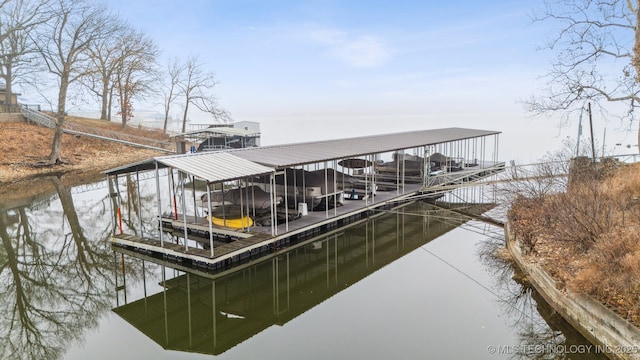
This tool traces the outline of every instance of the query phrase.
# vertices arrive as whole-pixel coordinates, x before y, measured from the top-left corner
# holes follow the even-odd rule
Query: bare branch
[[[122,126],[125,126],[130,118],[133,117],[133,107],[132,102],[135,98],[152,92],[154,90],[150,83],[157,81],[156,62],[158,54],[158,48],[154,41],[142,33],[133,29],[129,29],[120,40],[116,66],[114,70],[114,80],[115,90],[118,96]]]
[[[178,85],[183,73],[185,69],[179,64],[179,60],[177,58],[170,61],[167,67],[166,81],[162,88],[163,97],[164,117],[163,131],[166,132],[167,128],[170,110],[172,105],[179,95],[178,90]]]
[[[217,84],[213,73],[203,71],[203,64],[198,61],[197,57],[189,57],[184,67],[183,78],[179,81],[178,86],[180,88],[185,100],[185,106],[183,116],[182,132],[186,132],[186,124],[190,103],[198,108],[209,113],[216,119],[223,119],[228,120],[229,114],[219,108],[217,100],[212,94],[213,89]]]
[[[549,0],[544,2],[544,8],[534,16],[534,21],[558,25],[559,29],[556,35],[543,48],[555,52],[556,60],[552,63],[549,72],[542,77],[545,81],[542,96],[533,97],[523,102],[526,108],[534,114],[547,114],[560,113],[565,120],[569,113],[584,106],[585,102],[589,101],[602,107],[608,102],[621,102],[627,105],[624,111],[615,116],[622,120],[635,121],[635,108],[640,105],[640,30],[638,26],[640,11],[637,0]],[[637,135],[640,143],[640,128]]]
[[[89,49],[91,44],[108,35],[103,29],[110,29],[110,23],[113,18],[106,13],[106,9],[83,0],[57,0],[53,9],[56,16],[37,33],[35,43],[39,52],[49,71],[58,81],[59,88],[58,92],[56,118],[57,122],[49,162],[53,164],[62,162],[61,151],[61,145],[62,129],[66,108],[67,93],[70,85],[90,72]]]
[[[13,85],[22,81],[26,81],[29,74],[37,69],[35,65],[35,47],[29,35],[51,18],[51,14],[47,9],[49,0],[5,0],[0,3],[0,76],[4,80],[6,93],[5,103],[11,105],[12,99]]]

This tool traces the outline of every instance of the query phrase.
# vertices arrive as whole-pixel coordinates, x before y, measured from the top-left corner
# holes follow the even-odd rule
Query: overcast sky
[[[551,32],[547,25],[531,23],[530,16],[534,1],[398,1],[312,0],[302,1],[188,0],[108,0],[109,6],[157,41],[164,59],[196,55],[215,74],[219,84],[216,91],[222,106],[230,111],[235,121],[260,121],[264,145],[271,144],[455,126],[502,131],[500,147],[500,159],[534,160],[545,153],[556,149],[561,139],[577,136],[577,122],[559,131],[558,120],[532,117],[519,102],[535,93],[540,85],[536,79],[547,71],[551,54],[536,50]],[[619,122],[607,124],[607,143],[632,142],[633,136],[627,136]],[[596,126],[596,137],[602,138],[604,126]]]

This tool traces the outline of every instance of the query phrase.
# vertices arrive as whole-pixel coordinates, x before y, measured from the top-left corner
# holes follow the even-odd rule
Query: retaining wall
[[[21,113],[0,113],[0,123],[13,122],[20,122],[25,121],[25,119]]]
[[[596,351],[604,354],[611,359],[640,359],[640,330],[608,308],[588,295],[582,294],[575,294],[565,289],[561,290],[556,281],[539,266],[535,264],[529,264],[522,259],[521,244],[511,231],[508,222],[505,226],[505,235],[507,247],[520,269],[526,274],[527,278],[549,305],[586,338],[596,346]]]

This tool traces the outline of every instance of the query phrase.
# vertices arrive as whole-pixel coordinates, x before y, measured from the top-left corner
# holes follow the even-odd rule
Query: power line
[[[483,289],[492,295],[503,303],[507,304],[514,309],[524,316],[528,315],[523,311],[510,302],[504,299],[487,286],[483,284],[470,275],[465,272],[454,265],[423,246],[420,247],[420,248],[443,263],[462,275],[478,285]]]

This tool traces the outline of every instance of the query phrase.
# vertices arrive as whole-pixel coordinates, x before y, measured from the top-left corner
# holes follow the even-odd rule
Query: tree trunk
[[[110,121],[111,121],[112,115],[111,117],[112,110],[113,92],[113,88],[112,86],[109,90],[108,100],[107,115],[107,120]]]
[[[54,164],[58,164],[62,163],[61,155],[62,145],[62,124],[64,120],[61,120],[58,118],[55,129],[55,132],[51,152],[49,156],[49,163],[53,165]]]
[[[169,108],[168,106],[165,110],[164,124],[163,127],[163,133],[166,133],[168,124],[169,112]]]
[[[187,115],[188,113],[189,101],[187,101],[185,105],[185,109],[183,115],[182,132],[183,134],[186,130]]]
[[[13,111],[10,109],[12,104],[13,106],[12,100],[12,65],[11,60],[7,60],[7,64],[5,64],[5,71],[6,75],[5,80],[5,87],[6,95],[5,104],[9,106],[8,112],[9,111]]]
[[[101,115],[100,119],[103,120],[109,120],[108,116],[107,111],[109,92],[109,86],[108,80],[104,80],[103,83],[101,109]]]
[[[121,119],[121,125],[123,128],[126,127],[127,122],[128,118],[128,111],[126,93],[124,94],[120,94],[120,99]]]
[[[61,154],[62,148],[62,139],[63,127],[65,119],[66,95],[68,87],[68,76],[62,76],[61,81],[56,118],[55,133],[51,152],[49,156],[49,163],[50,165],[63,163]]]

